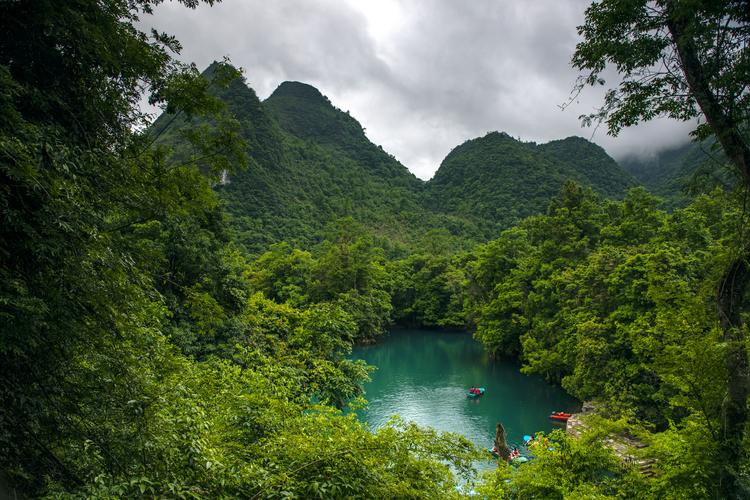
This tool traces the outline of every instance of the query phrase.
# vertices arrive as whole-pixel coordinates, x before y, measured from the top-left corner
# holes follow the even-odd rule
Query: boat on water
[[[549,418],[553,420],[563,422],[567,422],[567,421],[572,415],[571,413],[559,412],[554,412],[550,414]]]
[[[467,391],[467,397],[472,398],[476,398],[483,395],[485,393],[485,389],[484,387],[481,387],[477,388],[473,388],[476,390],[473,392],[471,390]]]
[[[522,453],[518,448],[514,447],[509,457],[502,457],[512,465],[518,465],[522,463],[528,462],[533,457],[528,454],[528,450],[526,447]],[[493,458],[497,459],[501,458],[496,448],[492,447],[487,449],[488,453],[493,456]]]

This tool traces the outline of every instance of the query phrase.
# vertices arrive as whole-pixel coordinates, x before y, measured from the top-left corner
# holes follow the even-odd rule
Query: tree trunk
[[[671,8],[667,25],[674,41],[680,64],[691,92],[730,162],[733,164],[745,188],[750,187],[750,150],[747,145],[744,138],[731,114],[731,110],[725,110],[710,87],[709,79],[698,56],[698,50],[694,41],[690,36],[689,19],[678,17]]]
[[[719,287],[717,297],[721,326],[726,350],[725,361],[728,374],[727,387],[727,395],[722,405],[721,440],[725,466],[722,470],[720,489],[723,498],[747,498],[747,492],[741,492],[742,485],[738,482],[739,466],[744,456],[743,442],[745,427],[748,416],[747,400],[750,389],[748,358],[741,315],[744,296],[750,282],[750,267],[748,263],[750,251],[746,249],[731,265],[725,274]]]
[[[744,296],[750,282],[750,249],[744,233],[739,234],[738,256],[725,271],[717,292],[717,303],[726,351],[725,364],[728,372],[727,385],[727,395],[722,405],[721,440],[724,466],[721,471],[720,493],[723,498],[747,498],[750,493],[741,491],[742,485],[738,478],[741,463],[744,459],[743,441],[748,415],[747,401],[750,390],[747,350],[745,344],[744,326],[741,317]],[[683,73],[691,91],[722,148],[739,175],[743,189],[750,191],[750,151],[729,109],[725,111],[710,86],[710,80],[698,56],[698,51],[691,30],[691,23],[695,21],[684,11],[679,9],[673,0],[666,3],[667,26],[673,39]]]

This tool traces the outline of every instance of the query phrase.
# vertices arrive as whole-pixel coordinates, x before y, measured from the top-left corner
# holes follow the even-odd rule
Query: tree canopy
[[[750,91],[747,86],[750,74],[750,9],[746,0],[703,1],[659,0],[624,1],[605,0],[593,3],[586,11],[586,23],[578,28],[583,40],[578,44],[572,61],[574,66],[584,72],[577,87],[605,84],[601,73],[612,64],[622,80],[606,93],[603,107],[593,115],[583,117],[586,124],[594,120],[606,121],[610,133],[615,135],[623,128],[661,115],[683,120],[701,119],[693,134],[699,139],[714,136],[738,178],[743,192],[750,190],[750,146],[747,140],[750,115]],[[743,318],[750,275],[750,241],[742,223],[735,235],[734,259],[725,264],[725,273],[717,282],[718,317],[723,331],[722,341],[727,345],[725,359],[728,373],[727,392],[721,438],[726,451],[727,464],[721,482],[723,496],[734,497],[750,494],[748,486],[739,480],[741,465],[746,458],[743,443],[748,417],[747,399],[750,392],[750,376]]]

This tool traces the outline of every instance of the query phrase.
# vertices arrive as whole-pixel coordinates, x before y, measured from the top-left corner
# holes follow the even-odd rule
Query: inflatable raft
[[[479,387],[477,392],[472,393],[472,392],[467,391],[467,397],[472,398],[476,398],[484,394],[485,392],[485,388],[483,387]]]
[[[552,412],[554,413],[550,414],[549,418],[556,421],[565,422],[572,416],[572,414],[563,412]]]

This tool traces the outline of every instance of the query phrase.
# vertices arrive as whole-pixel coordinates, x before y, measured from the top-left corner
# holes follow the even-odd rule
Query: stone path
[[[655,475],[653,467],[655,460],[640,458],[634,454],[634,450],[639,450],[648,446],[634,437],[624,434],[618,434],[616,435],[611,435],[604,439],[604,445],[609,448],[622,460],[636,467],[640,473],[647,477],[651,477]],[[566,427],[566,433],[571,436],[577,439],[587,430],[586,417],[594,413],[595,407],[593,403],[589,402],[584,402],[582,412],[573,414],[567,422]]]

